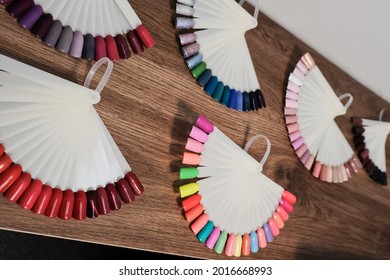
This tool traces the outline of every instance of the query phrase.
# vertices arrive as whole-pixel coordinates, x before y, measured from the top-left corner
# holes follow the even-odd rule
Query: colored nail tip
[[[208,214],[203,214],[197,218],[191,225],[191,230],[197,235],[201,230],[207,223],[209,221],[209,217]]]
[[[43,10],[41,6],[39,5],[33,5],[18,19],[18,23],[23,27],[26,29],[32,29],[33,25],[37,22],[43,13]]]
[[[139,25],[136,29],[136,30],[138,36],[141,40],[143,44],[146,48],[152,48],[156,43],[148,29],[143,25]]]
[[[231,233],[228,237],[226,242],[225,249],[225,255],[228,256],[233,256],[234,249],[235,235]]]
[[[214,131],[214,127],[213,125],[205,116],[201,115],[200,115],[197,120],[195,124],[205,132],[208,133],[212,133]]]
[[[183,154],[183,158],[182,163],[188,165],[199,165],[201,161],[201,156],[198,154],[196,154],[188,152],[184,152]]]
[[[265,223],[262,228],[263,228],[265,237],[268,244],[269,243],[273,241],[273,235],[271,231],[271,229],[267,223]]]
[[[5,151],[5,147],[1,144],[0,145],[0,156],[2,156],[3,155]]]
[[[176,17],[175,20],[175,25],[177,29],[192,29],[195,25],[195,20],[191,18],[181,17]]]
[[[176,14],[187,16],[192,16],[194,13],[194,9],[190,6],[185,5],[178,3],[176,3]]]
[[[4,194],[4,197],[10,201],[15,202],[22,196],[30,184],[31,180],[31,175],[28,173],[22,173],[19,177],[10,187]]]
[[[201,63],[203,59],[203,55],[199,53],[190,57],[185,60],[186,64],[189,69],[192,69]],[[210,72],[211,74],[211,70],[209,70]]]
[[[218,102],[219,102],[221,98],[223,93],[224,85],[223,83],[219,81],[217,84],[216,88],[213,93],[212,96],[212,98],[216,100]]]
[[[27,210],[31,210],[39,196],[42,190],[42,182],[39,180],[33,180],[28,187],[21,197],[18,201],[18,204],[23,208]]]
[[[75,196],[72,190],[67,190],[63,191],[63,196],[60,209],[58,213],[58,217],[63,220],[70,220],[72,217],[75,199]]]
[[[22,169],[20,165],[16,164],[14,165],[12,165],[8,168],[2,173],[0,175],[0,193],[4,193],[20,176],[22,172]]]
[[[9,168],[12,164],[12,160],[8,155],[3,152],[1,156],[0,157],[0,174],[2,173]]]
[[[135,31],[131,30],[126,34],[126,36],[132,50],[135,54],[141,54],[144,50],[142,43],[141,43],[139,38]]]
[[[72,43],[68,54],[73,57],[80,58],[82,57],[83,51],[84,42],[84,38],[83,34],[79,31],[75,31],[73,35]]]
[[[296,196],[291,193],[290,192],[285,190],[282,195],[283,200],[284,199],[291,204],[295,204],[296,202]]]
[[[220,98],[220,103],[226,106],[227,106],[230,98],[230,92],[231,90],[229,86],[225,86],[221,99]]]
[[[222,231],[219,236],[217,241],[214,247],[214,251],[218,254],[222,254],[223,250],[224,252],[225,245],[227,241],[228,234],[227,231]]]
[[[196,178],[199,174],[199,173],[198,169],[193,167],[188,167],[190,168],[180,168],[180,180],[191,179]]]
[[[181,34],[178,36],[180,44],[183,45],[187,45],[196,42],[197,38],[197,35],[194,33],[184,33],[186,34]]]
[[[351,122],[354,124],[358,125],[362,125],[362,118],[353,116],[352,118],[351,116]]]
[[[100,187],[96,189],[97,203],[97,209],[99,214],[102,215],[106,215],[110,213],[111,208],[108,194],[105,188],[101,187]]]
[[[31,211],[37,214],[43,215],[46,211],[51,199],[53,190],[50,185],[43,185],[42,188],[41,192],[38,197]]]
[[[242,246],[242,241],[243,243],[242,236],[239,234],[235,236],[235,238],[233,248],[233,256],[235,257],[239,257],[241,256]]]
[[[185,148],[187,150],[196,153],[200,153],[204,151],[204,147],[202,143],[199,142],[194,139],[190,138],[188,138],[187,141]]]
[[[293,213],[293,207],[287,200],[283,199],[282,199],[279,204],[286,212],[290,214],[292,211]]]
[[[126,38],[123,34],[119,34],[114,37],[116,43],[119,55],[121,59],[127,59],[131,57],[131,54],[130,49],[127,43]]]
[[[193,194],[195,195],[192,195],[183,200],[182,203],[183,210],[186,212],[192,209],[198,205],[200,204],[202,198],[201,195],[197,194]]]
[[[319,177],[321,173],[322,168],[322,164],[318,161],[314,164],[314,166],[312,174],[315,178],[319,178]]]
[[[251,250],[250,237],[248,233],[245,233],[242,237],[242,248],[241,253],[243,256],[247,256],[250,255]]]
[[[107,184],[105,188],[106,192],[107,192],[110,209],[114,211],[117,210],[119,210],[121,207],[121,201],[118,192],[113,184]]]
[[[285,222],[289,219],[289,214],[285,211],[283,207],[279,206],[277,206],[276,210],[276,214],[277,212],[284,223]]]
[[[193,221],[202,214],[204,210],[204,206],[201,204],[199,204],[197,205],[185,213],[185,216],[188,223],[191,223]]]
[[[205,62],[201,61],[199,64],[192,69],[191,68],[191,73],[195,79],[197,79],[199,84],[203,84],[204,81],[207,77],[208,76],[201,78],[203,74],[203,73],[207,72],[206,69],[207,66]],[[207,79],[207,80],[208,81],[210,78]],[[209,71],[210,73],[212,72],[210,71]]]
[[[62,31],[62,23],[58,20],[54,20],[49,30],[45,36],[43,40],[44,43],[51,47],[55,47],[60,36]]]
[[[207,237],[206,246],[210,249],[214,249],[221,233],[219,227],[215,227],[212,231],[208,238]]]
[[[198,240],[202,243],[205,243],[207,239],[211,233],[214,228],[214,223],[212,221],[208,221],[207,223],[201,230],[197,235]]]
[[[198,183],[189,183],[184,185],[179,188],[180,189],[180,193],[182,198],[189,196],[198,192],[200,187]]]
[[[250,251],[253,253],[257,253],[259,250],[259,244],[257,235],[255,231],[251,231],[250,234]]]
[[[63,193],[61,189],[54,188],[56,189],[53,189],[51,198],[45,212],[45,216],[52,218],[53,218],[57,217],[60,209],[63,197]]]
[[[267,244],[267,241],[264,229],[262,228],[258,228],[256,232],[258,239],[259,248],[266,248]]]
[[[274,220],[279,230],[284,228],[284,222],[280,216],[277,212],[274,212],[272,216],[272,217]]]
[[[134,194],[137,196],[141,195],[144,191],[144,188],[142,184],[136,175],[136,174],[131,171],[125,175],[125,178],[130,185],[131,188]]]
[[[95,191],[87,191],[86,194],[87,199],[86,216],[89,218],[95,218],[99,216],[99,211],[97,190]],[[103,189],[103,190],[105,189],[101,188],[99,189]],[[107,203],[108,205],[108,200]]]
[[[213,95],[214,91],[217,86],[218,82],[218,78],[214,76],[212,76],[204,88],[204,91],[208,93],[208,95]]]
[[[4,6],[8,5],[14,1],[12,0],[0,0],[0,4]]]
[[[59,38],[55,48],[60,52],[68,54],[70,49],[73,38],[73,32],[70,26],[65,26],[62,30],[61,34]]]
[[[49,30],[53,22],[53,18],[51,14],[43,14],[37,22],[36,22],[31,30],[32,33],[37,37],[41,39],[43,39]]]
[[[76,192],[74,201],[73,218],[77,220],[84,220],[87,216],[87,196],[85,192],[83,191],[80,191]]]
[[[120,196],[122,200],[125,204],[128,204],[134,201],[135,200],[135,196],[131,189],[131,188],[128,182],[124,179],[119,179],[116,183],[116,187]]]
[[[110,35],[109,35],[105,37],[105,40],[107,52],[107,56],[110,60],[115,61],[119,60],[120,58],[117,46],[114,38]]]
[[[22,16],[33,4],[34,6],[34,1],[32,0],[23,0],[18,1],[14,1],[8,5],[7,5],[6,9],[13,17],[18,18]]]
[[[302,58],[303,61],[302,62],[306,65],[309,70],[313,69],[316,65],[316,64],[313,58],[310,54],[311,53],[305,53]]]
[[[208,138],[208,134],[201,129],[196,126],[193,126],[191,131],[189,135],[192,138],[202,143],[203,143],[207,142]]]
[[[268,220],[268,224],[270,229],[273,236],[275,237],[280,235],[280,231],[274,219],[272,217]]]
[[[200,47],[201,46],[197,43],[191,43],[193,44],[186,45],[181,48],[181,51],[185,59],[192,56],[198,53],[199,53]]]
[[[212,76],[212,71],[210,69],[206,69],[199,77],[198,79],[197,77],[197,82],[202,88],[205,87],[207,83],[208,83]],[[195,76],[193,72],[194,78]]]
[[[102,58],[107,56],[106,45],[103,37],[99,35],[94,38],[95,42],[95,60],[97,61],[101,59]]]

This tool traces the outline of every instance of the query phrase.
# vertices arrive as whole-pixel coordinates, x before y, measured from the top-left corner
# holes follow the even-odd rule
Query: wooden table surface
[[[329,184],[313,177],[301,164],[295,155],[288,139],[283,117],[284,93],[289,73],[305,51],[310,51],[337,94],[348,92],[353,93],[354,101],[346,115],[338,117],[337,121],[348,141],[352,144],[350,117],[354,115],[375,119],[382,108],[388,108],[389,104],[336,67],[313,50],[262,14],[259,26],[246,34],[256,71],[267,102],[267,108],[256,112],[239,112],[227,108],[212,100],[195,82],[184,63],[179,50],[172,21],[174,1],[130,1],[144,24],[153,34],[157,42],[156,47],[130,59],[116,62],[114,71],[102,94],[102,99],[96,108],[125,157],[143,183],[146,190],[133,204],[123,206],[121,210],[93,219],[64,221],[34,214],[0,197],[0,228],[44,235],[201,258],[226,259],[225,255],[218,255],[201,244],[190,230],[178,204],[179,169],[184,146],[190,129],[199,114],[203,114],[235,142],[243,146],[249,138],[258,133],[268,136],[272,143],[272,151],[263,172],[272,179],[298,197],[295,209],[280,236],[265,249],[246,258],[255,259],[363,258],[368,259],[390,259],[390,188],[375,184],[363,169],[349,181],[342,184]],[[1,6],[0,11],[0,53],[82,85],[92,63],[64,55],[45,45],[17,24],[15,20]],[[251,150],[251,155],[259,157],[255,152],[265,147],[257,144]]]

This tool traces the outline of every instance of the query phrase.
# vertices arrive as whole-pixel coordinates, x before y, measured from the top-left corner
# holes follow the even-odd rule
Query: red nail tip
[[[106,44],[104,39],[103,37],[99,35],[100,36],[96,36],[94,40],[95,40],[95,60],[97,61],[107,56]]]
[[[121,207],[121,203],[120,199],[119,194],[113,184],[108,184],[105,188],[106,191],[108,196],[108,199],[111,211],[112,210],[119,210]]]
[[[140,195],[144,192],[144,188],[142,184],[139,180],[137,176],[132,172],[131,171],[126,174],[125,178],[130,185],[135,195]]]
[[[73,214],[73,218],[77,220],[83,220],[86,218],[87,210],[87,197],[85,192],[83,191],[79,191],[75,193],[74,203]]]
[[[63,193],[63,197],[60,209],[58,215],[59,218],[64,220],[68,220],[72,218],[73,209],[74,205],[75,198],[74,194],[72,190],[65,190]]]
[[[0,157],[0,174],[2,173],[10,167],[12,163],[12,159],[6,154],[3,153]]]
[[[131,48],[135,54],[139,54],[143,52],[144,50],[144,49],[136,33],[132,30],[130,30],[126,35],[128,41],[131,47]]]
[[[108,195],[105,189],[101,187],[96,190],[97,197],[98,207],[99,214],[104,215],[105,215],[109,214],[110,210],[110,205]]]
[[[4,197],[13,202],[16,202],[21,197],[28,187],[31,181],[31,175],[28,173],[22,173],[20,177],[16,180],[4,194]]]
[[[86,193],[87,199],[87,205],[86,214],[88,218],[95,218],[99,216],[98,204],[98,200],[97,191],[89,191]]]
[[[4,146],[1,144],[0,145],[0,156],[4,154],[5,150]]]
[[[53,189],[50,201],[45,212],[45,216],[52,218],[53,218],[57,217],[62,203],[63,197],[63,191],[60,189],[54,188],[56,189]]]
[[[31,208],[32,212],[33,212],[37,214],[44,214],[48,206],[51,199],[53,190],[51,187],[52,186],[44,185],[43,184],[41,192],[38,197],[32,209]]]
[[[0,176],[0,193],[4,193],[14,182],[18,179],[22,172],[22,169],[20,165],[16,164],[11,166],[3,172]]]
[[[122,34],[117,34],[119,35],[115,36],[115,40],[120,58],[125,59],[129,58],[131,55],[130,49],[127,43],[126,37]]]
[[[106,47],[107,51],[107,55],[109,59],[113,61],[118,60],[120,59],[116,43],[114,39],[111,35],[108,35],[105,39]]]
[[[40,194],[42,190],[42,182],[39,180],[33,180],[28,187],[18,202],[19,205],[23,208],[27,210],[31,210],[32,209]]]
[[[135,198],[134,193],[133,193],[129,184],[125,179],[120,179],[116,184],[117,189],[123,202],[127,204],[133,202]]]
[[[149,32],[147,28],[142,25],[141,25],[136,28],[136,31],[139,37],[146,48],[150,48],[154,46],[155,45],[155,41]]]

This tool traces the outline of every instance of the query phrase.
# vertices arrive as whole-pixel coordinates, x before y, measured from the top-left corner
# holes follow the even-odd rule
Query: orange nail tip
[[[184,164],[193,165],[199,165],[200,161],[201,163],[201,159],[200,155],[188,152],[184,152],[183,159],[182,163]]]
[[[209,219],[209,218],[208,214],[203,214],[195,220],[192,224],[191,226],[191,230],[196,234],[198,234],[202,228],[206,225]]]

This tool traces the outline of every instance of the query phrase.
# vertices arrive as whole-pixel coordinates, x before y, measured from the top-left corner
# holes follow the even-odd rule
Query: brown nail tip
[[[354,124],[358,125],[362,125],[362,118],[358,117],[351,117],[351,122]]]
[[[136,196],[140,195],[144,192],[144,188],[142,184],[138,178],[136,174],[130,171],[125,176],[126,181],[129,183],[133,191]]]
[[[58,215],[59,218],[64,220],[68,220],[72,218],[73,210],[74,208],[75,196],[72,190],[66,190],[64,191],[63,192],[63,197],[60,209]]]
[[[87,206],[87,197],[85,192],[81,190],[82,191],[77,191],[75,195],[74,202],[73,214],[73,218],[77,220],[83,220],[86,218]]]
[[[31,210],[33,212],[37,214],[44,214],[48,206],[49,205],[53,190],[51,186],[47,185],[43,185],[42,188],[41,192],[36,202]]]
[[[120,58],[125,59],[130,58],[131,56],[130,48],[129,47],[127,43],[126,37],[122,34],[119,34],[115,36],[115,42],[116,42]]]
[[[141,54],[144,50],[143,45],[142,45],[140,40],[138,37],[138,36],[134,30],[130,30],[126,35],[127,39],[132,50],[135,54]]]
[[[124,203],[128,204],[134,201],[135,199],[134,193],[133,193],[129,184],[124,178],[120,179],[116,182],[116,187],[119,193],[121,198]]]
[[[87,203],[86,216],[89,218],[95,218],[99,216],[98,198],[97,191],[87,191],[86,195],[87,197]]]
[[[102,215],[106,215],[109,214],[110,210],[110,206],[107,192],[106,191],[103,187],[99,187],[96,191],[98,207],[97,206],[98,213]]]
[[[118,191],[116,189],[114,185],[110,183],[106,185],[105,189],[107,193],[109,203],[111,211],[112,210],[119,210],[121,207],[121,202]]]

